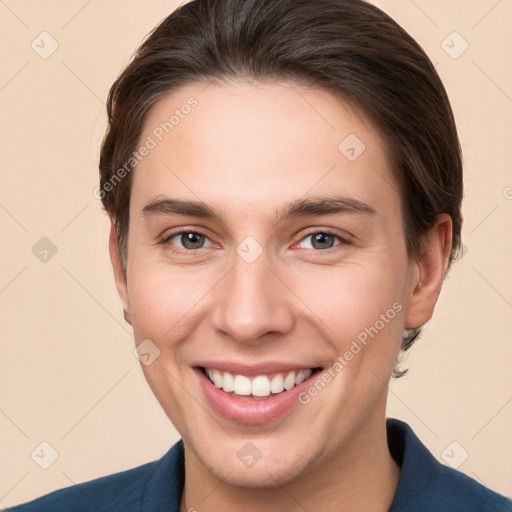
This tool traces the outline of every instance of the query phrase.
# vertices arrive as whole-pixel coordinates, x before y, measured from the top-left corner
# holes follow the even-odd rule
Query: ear
[[[418,261],[412,261],[409,282],[409,292],[406,306],[405,323],[404,328],[411,329],[422,326],[431,318],[441,290],[445,271],[451,250],[452,238],[452,220],[448,214],[440,214],[437,219],[435,225],[424,238],[422,254]]]
[[[111,226],[109,238],[109,249],[111,261],[113,268],[114,276],[117,290],[123,305],[123,312],[125,320],[132,326],[127,297],[127,284],[124,273],[118,248],[118,242],[117,233],[113,222],[111,219]]]

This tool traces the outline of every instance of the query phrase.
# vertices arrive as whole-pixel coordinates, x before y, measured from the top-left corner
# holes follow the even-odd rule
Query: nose
[[[216,288],[215,306],[212,316],[212,323],[214,328],[240,343],[249,344],[261,344],[262,337],[272,334],[276,335],[288,333],[292,328],[294,319],[293,310],[293,294],[280,277],[275,265],[273,269],[264,251],[256,260],[248,263],[236,253],[233,259],[234,263],[231,270]]]

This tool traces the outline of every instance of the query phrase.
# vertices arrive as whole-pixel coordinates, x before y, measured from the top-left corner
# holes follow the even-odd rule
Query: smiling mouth
[[[221,370],[214,368],[206,368],[199,365],[198,369],[200,369],[207,379],[218,388],[230,395],[238,398],[253,399],[267,399],[270,397],[285,393],[320,372],[324,368],[318,367],[293,371],[279,372],[250,376],[231,373],[225,370]]]

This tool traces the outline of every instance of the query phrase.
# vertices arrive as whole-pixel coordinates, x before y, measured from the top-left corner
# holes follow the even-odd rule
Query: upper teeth
[[[271,392],[275,394],[292,388],[307,379],[312,373],[311,369],[274,374],[272,378],[266,375],[259,375],[252,378],[241,375],[234,375],[226,371],[222,373],[218,369],[212,368],[205,368],[207,375],[217,388],[221,388],[227,392],[233,392],[238,395],[251,395],[261,397],[270,395]]]

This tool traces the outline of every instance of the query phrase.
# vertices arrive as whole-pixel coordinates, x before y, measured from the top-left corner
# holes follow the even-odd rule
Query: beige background
[[[97,185],[98,150],[105,128],[104,102],[110,85],[148,31],[179,4],[175,1],[108,0],[28,1],[1,0],[0,5],[1,68],[0,73],[1,162],[0,223],[2,243],[0,279],[1,338],[0,377],[0,502],[4,507],[31,499],[53,490],[135,466],[161,457],[179,437],[147,386],[134,351],[130,327],[125,324],[113,280],[107,248],[108,221],[92,191]],[[436,65],[451,98],[464,151],[466,189],[463,238],[467,253],[454,267],[442,293],[434,318],[408,358],[409,376],[391,384],[388,415],[406,420],[438,459],[460,464],[467,451],[469,456],[458,469],[498,491],[512,496],[512,340],[512,181],[510,147],[512,111],[512,75],[510,63],[512,4],[510,0],[439,1],[427,0],[381,0],[376,2],[417,39]],[[31,250],[42,237],[50,238],[58,252],[43,263]],[[40,445],[44,440],[58,452],[58,458],[45,470],[37,464]],[[58,42],[58,49],[45,60],[31,48],[32,41],[48,50],[52,45],[48,36],[37,37],[45,30]],[[465,41],[470,45],[458,58],[451,58],[462,49]]]

